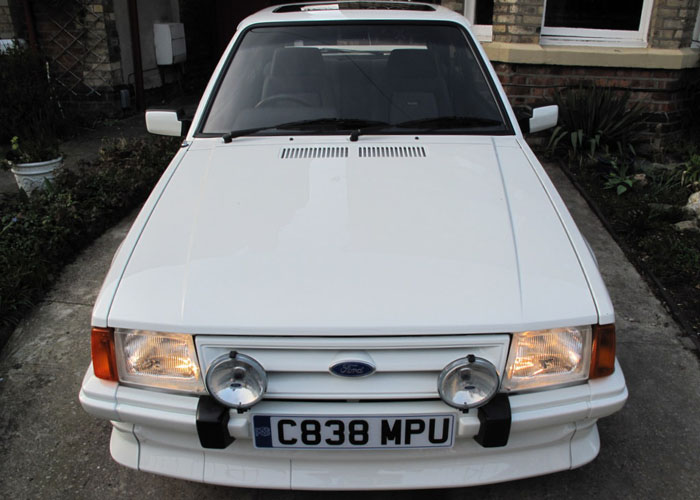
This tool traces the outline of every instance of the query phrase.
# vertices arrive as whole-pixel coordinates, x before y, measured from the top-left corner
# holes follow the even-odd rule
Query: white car
[[[549,179],[524,140],[522,132],[542,130],[556,124],[557,107],[540,108],[519,125],[494,72],[464,17],[434,5],[392,2],[339,2],[271,7],[243,21],[209,83],[182,146],[144,206],[115,257],[95,305],[92,320],[92,362],[83,382],[79,400],[89,413],[112,421],[111,454],[117,462],[139,470],[195,481],[257,488],[334,489],[443,488],[504,481],[579,467],[593,459],[600,449],[596,420],[620,409],[628,396],[623,374],[615,359],[614,311],[594,258]],[[177,136],[187,127],[173,111],[148,111],[146,118],[150,132]]]

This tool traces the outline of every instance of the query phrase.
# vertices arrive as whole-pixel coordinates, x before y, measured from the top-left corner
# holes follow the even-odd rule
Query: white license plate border
[[[321,450],[325,451],[370,450],[415,450],[438,449],[450,449],[454,447],[457,430],[458,414],[449,412],[443,413],[397,414],[336,414],[330,415],[273,413],[263,412],[258,414],[252,414],[250,423],[253,445],[255,449],[264,450]],[[402,419],[419,418],[447,417],[451,419],[449,444],[430,446],[385,446],[373,447],[367,446],[335,447],[316,447],[312,445],[289,446],[258,446],[258,437],[256,433],[256,418],[277,418],[338,419],[344,418],[351,419],[384,418]],[[269,439],[272,439],[270,434]]]

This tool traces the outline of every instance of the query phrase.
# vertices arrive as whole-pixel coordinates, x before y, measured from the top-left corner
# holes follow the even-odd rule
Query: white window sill
[[[472,25],[471,28],[478,41],[483,42],[491,42],[493,39],[493,31],[491,25]]]
[[[648,44],[646,40],[638,39],[626,39],[586,37],[566,36],[562,36],[542,35],[540,38],[540,44],[543,46],[580,46],[634,48],[646,48]]]

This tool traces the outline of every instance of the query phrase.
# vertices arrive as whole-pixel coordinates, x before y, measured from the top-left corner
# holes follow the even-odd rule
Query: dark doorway
[[[239,23],[246,17],[266,7],[291,1],[268,0],[180,0],[181,21],[185,26],[188,55],[185,70],[185,82],[188,93],[201,93],[218,61],[231,39]]]

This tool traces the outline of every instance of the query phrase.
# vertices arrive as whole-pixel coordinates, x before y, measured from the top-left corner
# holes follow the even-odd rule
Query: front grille
[[[452,361],[473,354],[491,361],[501,374],[504,369],[510,337],[504,335],[470,335],[403,337],[365,337],[357,338],[198,336],[196,342],[203,374],[214,359],[233,350],[253,357],[264,367],[268,375],[268,388],[265,399],[302,400],[340,400],[385,401],[431,399],[438,398],[437,379],[443,368]],[[362,359],[366,355],[376,364],[376,373],[362,378],[347,378],[335,376],[329,372],[330,365],[337,359],[355,358]]]

